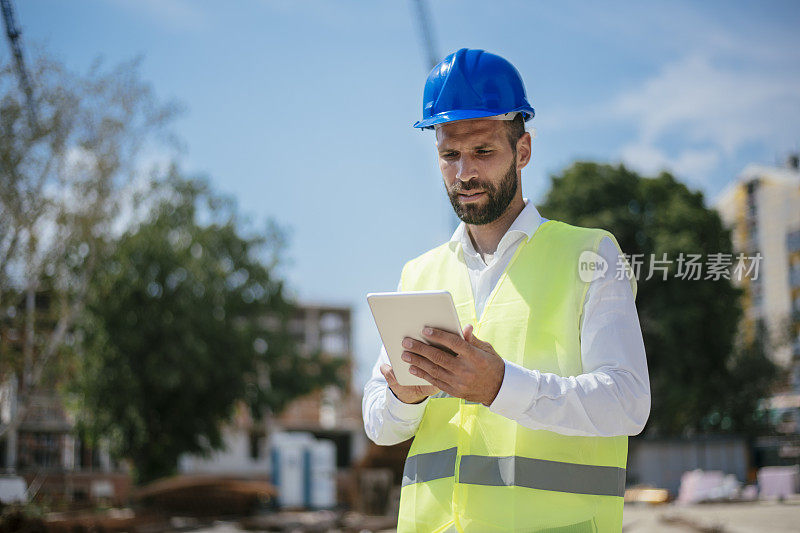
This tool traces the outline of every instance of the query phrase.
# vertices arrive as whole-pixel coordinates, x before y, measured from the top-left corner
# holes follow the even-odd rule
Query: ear
[[[531,146],[532,142],[530,133],[526,131],[517,141],[517,168],[520,169],[524,168],[530,161],[531,157]]]

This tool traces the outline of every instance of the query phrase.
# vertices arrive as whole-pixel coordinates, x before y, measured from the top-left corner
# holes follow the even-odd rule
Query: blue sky
[[[180,0],[29,0],[15,2],[26,46],[40,45],[80,72],[100,55],[109,66],[142,54],[141,73],[161,98],[179,100],[186,110],[173,128],[186,144],[180,159],[186,172],[206,174],[219,191],[235,196],[242,211],[256,219],[271,217],[290,230],[290,243],[282,269],[300,300],[351,305],[355,314],[354,331],[359,383],[364,380],[381,344],[363,296],[370,291],[394,290],[404,262],[450,237],[454,222],[438,171],[432,137],[410,127],[420,114],[422,90],[428,68],[410,1],[257,0],[221,2]],[[532,162],[523,173],[523,194],[537,202],[546,193],[550,177],[578,158],[626,164],[648,175],[666,168],[711,199],[749,163],[774,164],[800,146],[800,8],[798,2],[556,2],[428,0],[429,11],[440,56],[462,47],[483,48],[508,58],[520,70],[536,112]]]

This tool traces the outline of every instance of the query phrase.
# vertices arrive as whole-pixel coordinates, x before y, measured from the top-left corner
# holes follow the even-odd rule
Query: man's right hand
[[[440,389],[433,385],[405,386],[399,384],[391,366],[386,364],[381,364],[380,369],[390,388],[396,397],[403,402],[409,404],[419,403],[429,396],[439,393]]]

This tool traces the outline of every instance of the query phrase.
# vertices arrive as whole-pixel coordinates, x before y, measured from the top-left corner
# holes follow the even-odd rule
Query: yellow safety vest
[[[545,430],[532,430],[489,410],[486,406],[441,394],[430,398],[405,463],[397,531],[438,532],[451,531],[468,532],[517,531],[558,533],[617,532],[621,530],[628,436],[600,437],[569,436]],[[401,276],[402,291],[444,289],[452,294],[462,327],[472,322],[476,337],[491,343],[500,356],[523,367],[564,376],[581,375],[580,322],[587,285],[579,275],[579,260],[583,251],[597,252],[601,238],[608,235],[619,249],[616,239],[608,231],[574,226],[550,219],[539,226],[533,237],[522,241],[487,301],[481,319],[477,320],[469,276],[460,246],[450,241],[406,263]],[[614,275],[618,265],[608,265],[605,276]],[[635,278],[630,276],[633,292],[637,293]]]

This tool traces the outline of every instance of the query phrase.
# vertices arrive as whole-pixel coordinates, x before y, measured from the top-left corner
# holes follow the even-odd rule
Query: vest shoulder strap
[[[426,268],[436,267],[443,268],[448,261],[458,261],[456,253],[460,248],[457,244],[450,242],[446,242],[406,262],[402,270],[401,277],[401,291],[409,290],[408,285],[408,281],[420,278]]]
[[[612,276],[616,275],[618,269],[623,269],[630,283],[634,299],[637,293],[637,283],[633,272],[616,239],[610,231],[600,228],[592,228],[573,225],[557,220],[549,220],[542,224],[547,224],[547,230],[539,238],[543,237],[550,245],[561,247],[566,246],[571,249],[566,254],[578,256],[581,251],[588,250],[596,252],[603,237],[609,237],[623,258],[622,264],[609,264],[607,274]],[[448,241],[406,262],[403,268],[401,276],[401,290],[408,290],[408,280],[419,279],[426,269],[433,268],[441,269],[458,262],[461,249],[460,244]],[[540,226],[537,232],[544,227]]]

